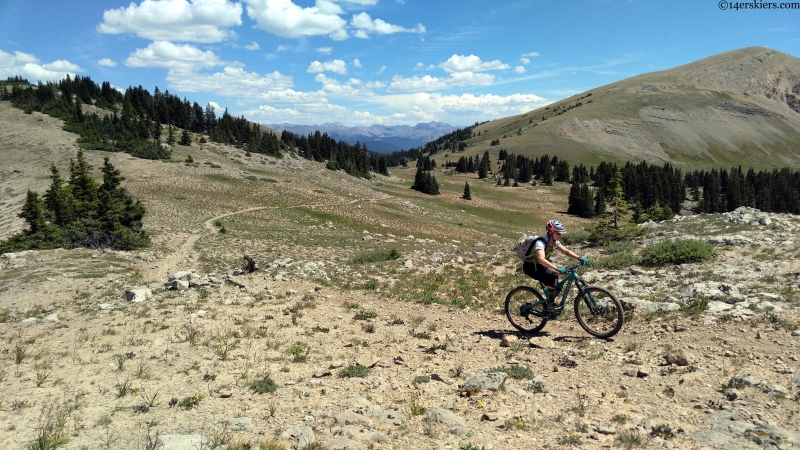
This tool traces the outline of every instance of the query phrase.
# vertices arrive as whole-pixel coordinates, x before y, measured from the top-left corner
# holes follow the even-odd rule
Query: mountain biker
[[[558,267],[549,261],[549,259],[557,248],[561,253],[579,261],[584,264],[588,264],[588,259],[580,256],[568,249],[560,243],[560,237],[567,232],[564,226],[559,220],[549,220],[546,225],[546,235],[536,240],[534,249],[535,253],[535,257],[532,262],[527,261],[523,263],[523,272],[530,277],[542,283],[545,287],[544,289],[547,302],[545,305],[546,310],[556,309],[555,300],[558,294],[555,287],[558,280],[558,275],[566,273],[565,267]]]

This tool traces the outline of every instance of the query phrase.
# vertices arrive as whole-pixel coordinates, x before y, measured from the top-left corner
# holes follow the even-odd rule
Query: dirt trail
[[[173,252],[167,255],[160,261],[158,265],[150,266],[141,270],[145,279],[150,280],[157,278],[165,273],[169,275],[183,268],[190,268],[195,266],[199,255],[192,251],[196,242],[201,236],[200,234],[191,234],[186,237],[184,242]],[[259,210],[285,208],[289,209],[296,208],[310,208],[328,206],[324,204],[305,204],[284,207],[280,206],[270,206],[254,207],[227,213],[216,216],[209,219],[204,222],[205,229],[212,233],[218,232],[213,222],[232,216]],[[393,197],[389,195],[374,199],[353,199],[346,204],[353,204],[364,201],[372,203]]]

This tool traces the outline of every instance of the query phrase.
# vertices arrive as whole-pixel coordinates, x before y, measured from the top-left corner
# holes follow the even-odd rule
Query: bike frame
[[[583,295],[588,284],[579,276],[576,269],[583,264],[579,264],[565,269],[569,273],[566,277],[556,284],[556,288],[562,291],[561,300],[558,304],[559,310],[558,314],[548,314],[547,312],[541,313],[532,307],[547,303],[547,299],[540,301],[529,306],[529,313],[538,317],[551,318],[558,317],[561,313],[574,283]],[[588,295],[589,301],[587,305],[593,314],[597,314],[596,303],[592,297]],[[543,292],[545,285],[540,282],[540,286]]]

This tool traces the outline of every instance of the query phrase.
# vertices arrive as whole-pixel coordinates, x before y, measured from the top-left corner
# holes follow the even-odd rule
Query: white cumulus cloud
[[[247,5],[247,13],[250,18],[256,21],[258,27],[264,30],[282,37],[291,38],[297,38],[307,36],[327,35],[336,40],[347,39],[346,21],[338,15],[345,13],[342,8],[329,0],[316,0],[315,6],[303,8],[297,5],[290,0],[243,0]]]
[[[482,61],[479,57],[472,55],[466,56],[453,54],[447,61],[439,64],[439,67],[448,72],[477,72],[493,70],[502,70],[511,68],[508,64],[505,64],[498,60],[487,62]]]
[[[307,70],[308,73],[319,73],[323,72],[328,71],[344,75],[347,73],[347,69],[346,64],[343,60],[332,60],[324,63],[317,61],[313,61],[309,66]]]
[[[514,70],[515,73],[520,74],[527,72],[524,66],[516,66]]]
[[[78,72],[85,71],[81,67],[66,60],[57,60],[49,63],[41,64],[38,58],[32,55],[17,51],[13,55],[0,50],[0,78],[4,79],[10,76],[21,76],[27,79],[31,82],[42,81],[57,81],[62,79],[69,73],[72,77]]]
[[[363,100],[382,105],[386,110],[391,112],[390,118],[392,122],[400,122],[412,124],[422,121],[440,120],[450,123],[469,123],[479,120],[484,120],[510,116],[523,113],[542,106],[548,104],[548,100],[532,94],[514,94],[507,96],[500,96],[489,94],[476,96],[472,94],[452,95],[444,95],[420,92],[415,93],[388,95],[368,97]]]
[[[106,10],[103,14],[103,22],[97,26],[98,32],[109,34],[132,33],[146,39],[154,40],[200,42],[205,43],[217,42],[233,37],[233,32],[224,28],[242,24],[241,17],[243,10],[241,4],[223,0],[144,0],[138,5],[131,3],[127,8],[123,7],[116,9]]]
[[[256,50],[260,50],[260,46],[257,42],[253,41],[250,42],[250,43],[244,46],[245,49],[254,51]]]
[[[457,87],[476,86],[489,86],[493,84],[495,77],[489,74],[466,72],[456,72],[445,78],[434,77],[427,75],[421,77],[415,76],[410,78],[406,78],[399,76],[394,76],[391,83],[388,88],[388,92],[422,92],[448,89]]]
[[[526,57],[521,57],[519,61],[520,61],[521,64],[528,64],[530,63],[530,59]]]
[[[98,61],[97,60],[97,64],[108,67],[116,67],[117,63],[109,58],[103,58]]]
[[[124,62],[126,66],[137,68],[140,67],[158,67],[172,70],[183,71],[189,71],[196,70],[200,68],[209,68],[222,65],[222,61],[211,51],[203,51],[193,46],[187,44],[181,45],[165,41],[158,41],[150,44],[148,47],[134,51]]]
[[[318,53],[324,54],[328,55],[332,53],[333,50],[332,47],[320,47],[315,49]]]
[[[383,35],[403,32],[408,33],[425,33],[426,29],[423,25],[419,24],[414,28],[410,29],[400,26],[390,24],[381,19],[372,19],[366,12],[362,12],[357,15],[354,15],[351,20],[351,25],[358,29],[355,33],[356,37],[362,38],[366,38],[370,33]]]
[[[353,66],[357,68],[363,68],[363,67],[359,59],[354,59],[353,62]]]
[[[531,53],[526,53],[522,54],[522,57],[538,57],[539,55],[539,53],[537,52],[529,52]]]
[[[228,97],[250,98],[266,94],[273,91],[282,91],[293,87],[293,77],[283,75],[276,71],[262,75],[254,72],[248,72],[238,67],[224,67],[222,71],[209,74],[190,71],[170,70],[167,77],[170,88],[181,91],[194,92],[209,92]]]

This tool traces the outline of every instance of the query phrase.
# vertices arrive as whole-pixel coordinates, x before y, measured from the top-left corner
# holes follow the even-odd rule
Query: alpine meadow
[[[800,59],[765,47],[749,47],[601,86],[520,114],[458,128],[419,147],[383,153],[318,132],[303,134],[274,130],[255,120],[154,87],[114,88],[110,82],[79,75],[46,82],[15,75],[0,82],[0,386],[0,449],[484,449],[577,448],[784,449],[800,443]],[[533,300],[509,309],[506,295],[518,286],[542,287],[524,274],[514,246],[521,234],[544,235],[548,219],[559,219],[567,229],[560,242],[590,263],[577,268],[580,278],[600,290],[574,285],[559,316],[542,316]],[[586,323],[602,322],[610,314],[588,300],[606,291],[622,306],[620,332],[604,340],[588,334]],[[514,315],[547,323],[538,333],[523,333],[508,321]],[[576,263],[559,254],[553,263],[566,268]]]

